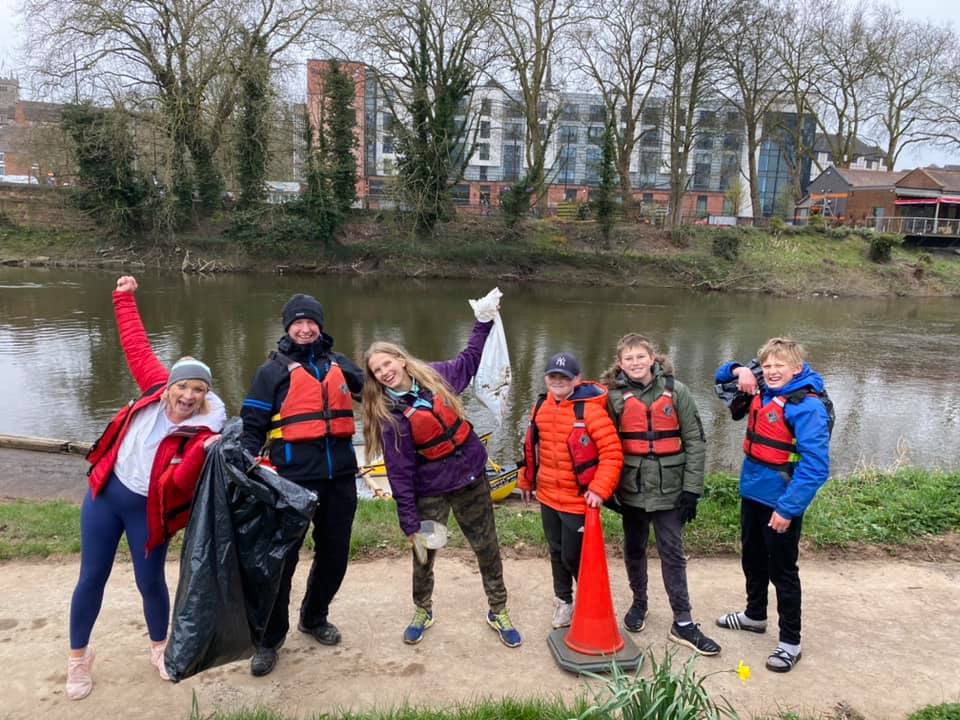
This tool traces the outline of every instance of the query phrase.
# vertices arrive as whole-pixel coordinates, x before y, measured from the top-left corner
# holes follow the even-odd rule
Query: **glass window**
[[[736,132],[726,132],[723,137],[723,150],[737,150],[740,146],[740,134]]]
[[[655,107],[648,108],[645,108],[642,117],[642,121],[644,125],[651,125],[655,127],[659,127],[661,120],[661,113],[659,108]]]
[[[577,188],[567,188],[564,192],[564,198],[566,202],[574,202],[577,200],[578,190]]]
[[[541,120],[546,119],[548,111],[548,105],[546,101],[542,101],[538,103],[537,110],[537,118]]]
[[[645,147],[659,147],[660,141],[659,128],[651,128],[641,133],[640,138],[641,145]]]
[[[600,148],[594,147],[588,147],[586,151],[586,172],[585,179],[587,184],[595,184],[599,183],[599,174],[601,169],[602,155]]]
[[[578,119],[579,108],[577,103],[563,103],[561,114],[561,119],[568,121],[574,121]]]
[[[517,101],[510,99],[508,99],[505,106],[506,110],[506,116],[509,118],[523,118],[525,115],[523,105]]]
[[[565,145],[578,143],[578,127],[573,125],[560,125],[559,142]]]
[[[698,216],[703,217],[707,215],[708,196],[702,195],[697,196],[697,212]]]
[[[395,140],[394,136],[390,135],[384,135],[382,141],[382,150],[383,154],[395,154],[395,148],[394,146]]]
[[[587,141],[596,144],[601,144],[605,127],[595,125],[593,126],[589,126],[587,130]]]
[[[591,104],[589,108],[588,120],[591,122],[603,122],[606,116],[605,107],[603,104]]]
[[[713,148],[713,136],[708,132],[701,131],[697,133],[695,146],[699,149],[708,150]]]
[[[482,98],[481,103],[480,114],[486,116],[492,115],[492,98]]]
[[[653,193],[646,192],[642,194],[642,204],[652,204],[654,200]]]
[[[479,178],[482,182],[488,179],[488,166],[479,166]]]
[[[482,139],[489,139],[491,131],[491,125],[490,121],[481,121],[479,129],[479,137]]]
[[[451,190],[452,199],[455,204],[469,204],[469,185],[465,183],[461,183],[453,186]]]
[[[522,141],[524,136],[523,123],[506,123],[504,131],[504,139],[510,141]]]
[[[490,158],[490,147],[489,143],[479,143],[477,147],[478,153],[478,159],[482,161],[488,161]]]

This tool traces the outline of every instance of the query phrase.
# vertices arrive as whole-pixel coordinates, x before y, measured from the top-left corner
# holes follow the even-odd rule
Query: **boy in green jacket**
[[[624,556],[633,602],[624,619],[625,628],[634,633],[644,630],[647,610],[647,547],[651,523],[654,527],[664,585],[675,617],[668,636],[672,641],[690,648],[703,655],[718,655],[722,647],[703,634],[692,619],[686,576],[686,561],[682,536],[683,526],[695,518],[697,503],[704,487],[705,441],[701,420],[692,396],[685,386],[675,380],[669,361],[658,356],[651,341],[640,334],[627,334],[618,341],[616,362],[600,379],[608,388],[607,410],[618,429],[624,453],[624,463],[617,495],[621,505],[624,533]]]

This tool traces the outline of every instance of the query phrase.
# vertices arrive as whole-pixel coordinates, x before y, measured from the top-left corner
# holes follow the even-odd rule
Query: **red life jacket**
[[[584,419],[584,401],[574,401],[575,422],[567,441],[573,463],[573,470],[579,486],[580,495],[585,493],[595,476],[599,462],[599,451],[595,443],[588,433]]]
[[[584,419],[585,409],[585,400],[575,400],[573,404],[575,421],[566,441],[571,457],[574,472],[579,488],[579,494],[584,494],[593,480],[599,465],[599,450],[587,430]],[[525,466],[531,470],[527,474],[532,483],[536,478],[539,454],[539,432],[536,425],[536,416],[546,398],[546,394],[540,394],[533,410],[524,445],[524,456]]]
[[[412,437],[417,453],[424,459],[428,461],[440,460],[451,455],[466,442],[473,430],[470,423],[456,414],[453,408],[438,394],[433,399],[431,408],[409,406],[402,411],[410,426]]]
[[[109,422],[99,438],[92,445],[85,458],[90,464],[86,475],[91,474],[97,464],[125,434],[127,426],[138,409],[157,400],[152,396],[165,386],[162,382],[148,388],[135,400],[131,399],[128,403],[121,408]]]
[[[351,395],[344,374],[335,361],[331,361],[329,370],[323,379],[319,380],[299,363],[276,352],[275,357],[288,363],[290,378],[289,390],[278,412],[271,417],[271,422],[267,437],[269,441],[306,442],[329,436],[348,439],[354,435],[355,428]]]
[[[674,376],[666,375],[664,392],[648,407],[630,391],[623,392],[624,404],[619,420],[618,430],[622,443],[624,454],[638,456],[663,456],[679,454],[683,449],[678,415],[672,400],[674,385]]]
[[[796,442],[793,432],[786,423],[784,412],[787,398],[776,395],[769,403],[763,404],[759,394],[754,396],[750,405],[746,433],[743,445],[743,451],[750,459],[776,470],[790,470],[799,458],[796,452]]]

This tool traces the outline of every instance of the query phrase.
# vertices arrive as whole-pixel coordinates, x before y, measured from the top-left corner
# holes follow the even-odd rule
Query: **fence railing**
[[[956,237],[960,236],[960,219],[950,219],[911,217],[890,217],[886,218],[875,218],[872,226],[879,232],[887,232],[908,235],[918,235]]]

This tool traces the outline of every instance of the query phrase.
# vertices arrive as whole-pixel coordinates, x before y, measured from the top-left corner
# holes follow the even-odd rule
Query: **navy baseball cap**
[[[579,364],[576,358],[570,353],[562,352],[552,356],[549,360],[544,371],[544,375],[552,373],[559,373],[571,379],[576,378],[581,372]]]

